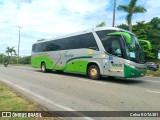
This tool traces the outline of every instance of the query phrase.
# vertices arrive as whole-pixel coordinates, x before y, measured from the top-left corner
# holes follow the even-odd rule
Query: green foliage
[[[31,56],[25,56],[27,57],[23,57],[19,59],[19,64],[31,64]]]
[[[123,24],[116,26],[116,27],[126,30],[128,30],[128,25],[124,24]]]
[[[151,45],[152,43],[152,47],[153,49],[151,50],[147,49],[146,44],[140,44],[142,45],[142,49],[143,49],[145,53],[147,58],[150,59],[150,58],[153,59],[157,58],[158,49],[159,51],[160,49],[160,18],[156,17],[154,18],[149,22],[145,23],[145,21],[141,21],[137,22],[134,26],[133,24],[133,33],[140,39],[142,39],[150,41]],[[127,25],[126,24],[122,24],[117,26],[117,27],[124,29],[126,29]]]
[[[106,26],[106,23],[104,21],[98,24],[97,25],[96,27],[102,27]]]
[[[160,30],[160,19],[157,17],[156,17],[152,19],[150,23],[153,27],[154,28]]]
[[[21,57],[20,56],[19,61],[18,58],[16,56],[12,56],[12,59],[9,59],[11,58],[2,53],[0,53],[0,63],[2,63],[3,64],[5,60],[9,60],[9,64],[17,64],[17,61],[18,59],[18,63],[21,64],[31,64],[31,56]]]
[[[5,54],[1,53],[0,54],[0,63],[4,63],[4,60],[8,58],[7,57]]]
[[[139,23],[138,21],[136,25],[133,25],[133,33],[137,35],[138,38],[143,39],[149,39],[148,36],[149,32],[152,28],[153,27],[149,24],[146,24],[145,21],[140,21]]]
[[[146,56],[146,58],[150,58],[155,59],[156,58],[155,53],[151,50],[149,50],[147,45],[141,43],[142,48]]]
[[[9,55],[7,56],[11,55],[12,56],[14,54],[16,54],[16,49],[15,51],[14,47],[9,48],[11,47],[6,47],[6,51],[5,52]]]
[[[139,13],[143,13],[147,11],[144,7],[140,6],[136,6],[136,4],[138,0],[130,0],[130,3],[127,5],[120,5],[116,8],[119,10],[123,11],[127,13],[126,19],[127,23],[129,26],[129,31],[133,32],[132,31],[132,20],[133,14]]]
[[[12,64],[16,63],[16,57],[15,59],[16,55],[16,49],[15,51],[14,47],[9,48],[11,47],[6,47],[6,51],[5,51],[8,56],[9,57],[5,59],[7,59],[11,62],[9,63]],[[13,55],[14,55],[14,56],[13,57]]]

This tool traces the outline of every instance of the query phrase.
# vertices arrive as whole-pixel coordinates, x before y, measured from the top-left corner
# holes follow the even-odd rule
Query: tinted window
[[[111,53],[110,50],[111,52],[111,41],[109,36],[107,37],[106,37],[102,39],[101,40],[102,43],[106,52]]]
[[[94,37],[92,33],[86,33],[88,34],[84,34],[80,35],[67,38],[66,39],[66,46],[67,48],[65,49],[72,49],[87,48],[91,48],[98,49],[98,47]]]
[[[46,43],[41,43],[37,44],[38,46],[38,52],[42,52],[46,50],[45,49]]]
[[[77,45],[76,41],[78,41],[77,38],[79,37],[75,36],[73,37],[66,38],[66,49],[77,49],[76,43]]]
[[[105,38],[106,37],[108,33],[117,32],[114,30],[104,30],[102,31],[98,31],[96,32],[98,36],[100,39],[100,40]]]
[[[121,57],[122,57],[122,53],[121,42],[120,43],[121,37],[119,36],[108,36],[106,37],[101,40],[104,47],[106,51],[107,52],[114,55]]]
[[[32,51],[34,52],[38,52],[38,48],[37,44],[34,44],[32,47]]]
[[[65,50],[66,48],[66,44],[65,39],[59,39],[57,40],[50,41],[48,42],[42,43],[43,48],[41,49],[44,51],[52,51],[61,50]]]
[[[60,39],[47,42],[39,43],[35,45],[33,45],[33,51],[36,52],[52,51],[61,50],[73,49],[86,48],[94,49],[98,50],[98,47],[94,37],[92,33],[89,33],[81,35],[65,38]]]
[[[53,41],[53,44],[57,45],[56,46],[56,50],[65,50],[66,48],[66,39],[61,39]]]
[[[58,47],[55,43],[54,41],[51,41],[47,43],[46,46],[45,51],[54,51],[58,49]]]
[[[98,47],[94,37],[93,34],[89,33],[87,34],[82,35],[81,42],[82,48],[91,48],[98,49]]]

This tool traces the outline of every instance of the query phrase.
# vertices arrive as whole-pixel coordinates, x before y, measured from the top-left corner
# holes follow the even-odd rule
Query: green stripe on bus
[[[140,77],[145,75],[147,70],[139,70],[129,67],[131,66],[125,65],[124,66],[124,76],[125,78],[136,77]]]
[[[73,60],[77,59],[88,58],[92,58],[92,56],[78,56],[80,57],[75,57],[68,60],[67,60],[66,64],[67,63]]]
[[[67,71],[76,72],[86,73],[87,68],[86,70],[87,66],[87,63],[88,65],[89,61],[81,60],[77,60],[79,61],[74,61],[72,64],[72,62],[67,64],[67,66],[65,70]]]
[[[47,56],[39,56],[32,58],[31,63],[32,61],[32,67],[39,68],[41,67],[41,63],[43,60],[46,64],[46,68],[48,69],[52,68],[51,67],[54,63],[54,61],[50,58]]]

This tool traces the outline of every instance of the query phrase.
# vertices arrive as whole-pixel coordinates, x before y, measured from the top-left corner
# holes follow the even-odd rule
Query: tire
[[[4,64],[5,67],[9,66],[7,65],[9,64]]]
[[[47,71],[46,66],[47,65],[43,62],[41,65],[41,72],[45,73]]]
[[[98,66],[96,65],[93,65],[89,66],[88,70],[88,74],[89,78],[94,79],[92,80],[96,80],[100,78],[100,71]]]
[[[157,71],[159,69],[154,68],[153,71]]]

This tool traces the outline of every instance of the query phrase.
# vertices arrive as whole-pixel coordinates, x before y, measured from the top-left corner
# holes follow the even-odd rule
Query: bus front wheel
[[[96,80],[100,78],[100,71],[98,66],[96,65],[91,65],[90,67],[89,65],[88,74],[88,75],[91,79]]]
[[[41,65],[41,70],[44,74],[47,70],[46,69],[46,64],[43,62]]]

